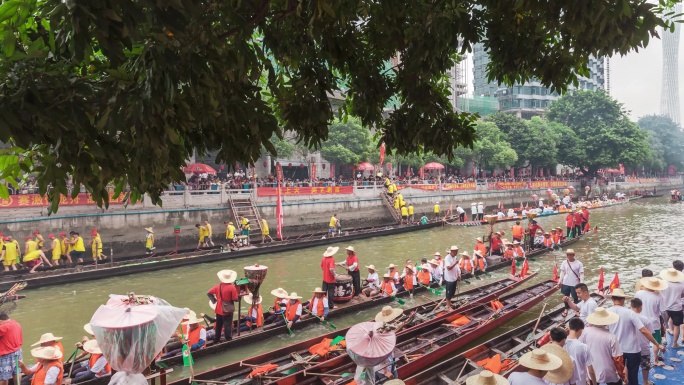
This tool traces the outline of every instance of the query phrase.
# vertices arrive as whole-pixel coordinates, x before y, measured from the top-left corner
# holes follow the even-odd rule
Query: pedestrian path
[[[665,359],[664,362],[666,366],[659,367],[655,367],[649,372],[649,380],[658,385],[679,385],[684,384],[684,348],[673,349],[669,347],[672,345],[672,336],[668,334],[667,338],[668,342],[667,346],[668,348],[664,355]]]

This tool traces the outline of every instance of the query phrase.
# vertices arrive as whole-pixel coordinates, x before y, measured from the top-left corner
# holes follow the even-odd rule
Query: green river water
[[[268,275],[261,289],[261,293],[268,293],[278,286],[290,292],[295,291],[307,299],[312,290],[321,283],[320,259],[325,247],[318,247],[290,252],[243,258],[213,263],[68,285],[23,291],[29,297],[18,302],[18,307],[11,315],[23,325],[25,349],[47,331],[62,337],[67,355],[71,354],[73,344],[85,334],[81,326],[88,322],[99,305],[105,303],[110,293],[123,294],[132,291],[138,294],[149,294],[165,299],[173,305],[211,314],[205,292],[217,282],[216,271],[223,269],[234,269],[242,277],[243,267],[256,263],[268,266]],[[684,247],[684,239],[678,236],[684,220],[684,205],[668,203],[667,197],[653,199],[639,200],[628,204],[592,211],[590,224],[599,226],[599,233],[589,235],[573,246],[579,259],[584,263],[586,280],[595,290],[600,267],[604,267],[606,286],[610,283],[614,273],[618,271],[623,288],[630,294],[642,268],[648,267],[657,272],[671,265],[672,260],[679,258]],[[340,262],[344,257],[344,247],[351,245],[355,247],[361,265],[386,266],[390,263],[400,264],[410,258],[415,262],[455,244],[462,250],[472,251],[476,238],[487,233],[488,226],[466,228],[453,226],[399,235],[374,238],[351,242],[331,240],[332,245],[342,247],[335,259]],[[195,365],[195,372],[206,370],[328,332],[328,327],[316,325],[298,331],[291,337],[285,334],[266,341],[236,348],[223,354],[198,360]],[[564,255],[559,251],[539,257],[530,264],[531,270],[541,272],[532,283],[552,278],[554,262],[560,263]],[[339,329],[370,318],[380,310],[375,308],[331,320]],[[510,269],[502,269],[483,280],[472,280],[472,286],[462,285],[463,290],[509,275]],[[563,215],[539,219],[543,227],[564,226]],[[540,306],[505,327],[510,327],[536,317],[541,308]],[[406,301],[405,308],[437,297],[429,293]],[[189,376],[188,369],[179,368],[172,374],[172,378]],[[512,222],[495,225],[496,230],[506,229],[509,240]],[[549,306],[559,303],[561,298],[560,293],[549,300]],[[266,294],[264,303],[273,303],[270,294]],[[368,272],[363,269],[362,278]]]

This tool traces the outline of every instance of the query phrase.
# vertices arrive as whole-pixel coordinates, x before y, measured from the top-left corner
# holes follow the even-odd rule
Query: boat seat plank
[[[442,372],[438,374],[438,378],[442,381],[443,381],[445,385],[450,385],[454,384],[454,380],[450,378],[443,372]]]

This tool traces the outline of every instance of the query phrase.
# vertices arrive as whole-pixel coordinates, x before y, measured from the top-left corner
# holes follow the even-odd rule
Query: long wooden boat
[[[504,307],[494,311],[489,304],[479,305],[451,313],[445,317],[439,317],[398,334],[395,349],[395,359],[400,379],[403,372],[417,371],[428,366],[454,352],[464,345],[494,330],[538,304],[558,290],[556,281],[549,280],[499,298]],[[271,383],[280,385],[313,384],[345,384],[352,380],[356,365],[346,353],[303,370]],[[451,323],[466,316],[470,321],[460,327]]]
[[[654,194],[656,195],[650,194],[646,194],[644,195],[640,195],[642,199],[657,198],[663,197],[666,194]]]
[[[561,304],[550,311],[540,319],[536,332],[532,335],[536,319],[530,321],[520,326],[498,336],[476,347],[421,371],[414,373],[405,373],[402,378],[406,385],[440,385],[453,384],[459,381],[462,385],[469,376],[476,375],[484,369],[478,362],[485,364],[487,359],[496,361],[499,357],[502,363],[502,370],[497,374],[506,375],[518,369],[517,359],[537,346],[537,342],[553,328],[562,326],[574,315],[562,316],[565,307]],[[600,306],[606,301],[605,297],[595,293],[591,295]]]
[[[307,238],[303,237],[270,243],[256,247],[246,248],[230,252],[222,252],[213,249],[174,255],[138,256],[136,258],[116,257],[116,261],[109,261],[103,264],[56,268],[52,270],[30,274],[24,269],[8,275],[0,274],[0,291],[6,290],[15,283],[21,281],[26,281],[30,288],[35,288],[100,279],[198,264],[270,253],[285,252],[316,246],[330,245],[331,239],[312,235]],[[444,221],[437,221],[422,225],[394,226],[347,231],[347,235],[334,238],[332,242],[348,241],[410,232],[442,226]],[[457,221],[457,217],[450,217],[445,223],[451,223]],[[619,203],[594,208],[610,207],[628,202],[624,201]],[[504,222],[518,220],[517,217],[500,221]],[[544,216],[558,215],[563,213],[551,213]]]

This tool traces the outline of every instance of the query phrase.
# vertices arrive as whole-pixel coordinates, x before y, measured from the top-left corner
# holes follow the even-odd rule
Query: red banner
[[[330,178],[335,178],[335,164],[331,163],[330,166]]]
[[[353,194],[353,186],[331,186],[329,187],[281,187],[281,195],[285,196],[300,195],[319,195],[342,194]],[[277,196],[277,188],[260,187],[257,191],[257,196],[261,197],[268,196]]]
[[[312,181],[316,179],[316,164],[312,164],[311,167],[311,179]]]
[[[45,207],[49,205],[47,197],[42,197],[38,194],[24,194],[22,195],[10,195],[7,200],[0,198],[0,208],[41,207]],[[75,199],[70,196],[60,196],[60,206],[70,206],[97,205],[86,193],[80,193]],[[109,204],[120,204],[124,203],[124,193],[120,194],[118,198],[113,198],[113,193],[110,193]]]
[[[281,182],[283,181],[283,172],[282,167],[280,163],[277,163],[276,166],[276,172],[277,180]]]
[[[533,182],[529,182],[530,186],[530,188],[534,189],[539,188],[563,188],[568,187],[568,181],[531,181]]]
[[[527,188],[528,184],[528,182],[497,182],[496,185],[496,189],[499,190],[508,190],[523,189]]]
[[[399,190],[407,188],[411,188],[418,189],[426,191],[435,191],[439,190],[439,185],[437,184],[415,184],[407,185],[409,184],[404,184],[402,185],[397,185],[397,189]]]
[[[475,182],[472,182],[468,183],[447,183],[442,185],[442,189],[445,191],[466,190],[474,190],[477,188],[477,184]]]

